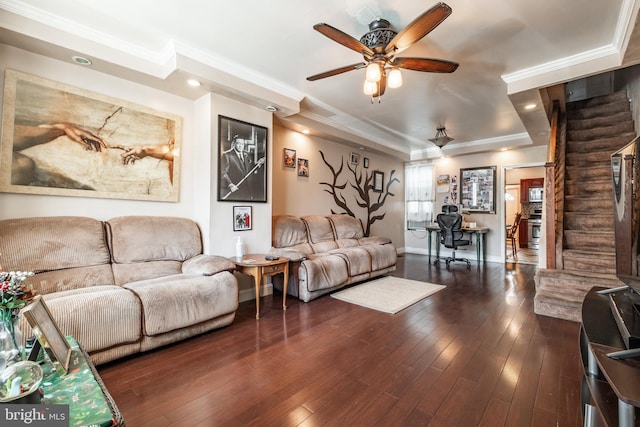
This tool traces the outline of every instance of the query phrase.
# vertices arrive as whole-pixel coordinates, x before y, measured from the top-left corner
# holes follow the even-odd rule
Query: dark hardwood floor
[[[487,263],[481,267],[452,264],[451,268],[429,265],[424,255],[401,256],[395,276],[447,285],[446,289],[394,315],[387,314],[342,302],[327,295],[306,304],[290,297],[286,313],[281,310],[281,293],[262,298],[262,319],[256,321],[254,302],[242,302],[233,325],[154,351],[97,367],[129,427],[144,426],[572,426],[581,426],[580,395],[582,369],[578,349],[578,324],[535,315],[533,309],[535,265]]]

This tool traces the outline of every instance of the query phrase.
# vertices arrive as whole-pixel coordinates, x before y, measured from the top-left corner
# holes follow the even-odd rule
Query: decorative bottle
[[[236,238],[235,249],[235,255],[237,259],[241,259],[243,256],[243,244],[240,236],[237,236]]]

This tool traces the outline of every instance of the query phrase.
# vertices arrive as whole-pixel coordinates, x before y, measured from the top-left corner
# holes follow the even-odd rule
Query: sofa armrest
[[[391,239],[390,239],[386,237],[376,236],[371,236],[369,237],[365,237],[358,239],[359,244],[362,245],[379,245],[388,244],[392,243]]]
[[[235,263],[229,259],[221,256],[201,254],[186,260],[182,265],[182,272],[188,274],[200,274],[210,276],[223,271],[233,271],[236,267]]]
[[[270,254],[285,257],[294,262],[298,261],[302,261],[308,258],[304,253],[297,251],[284,248],[271,248],[269,252]]]

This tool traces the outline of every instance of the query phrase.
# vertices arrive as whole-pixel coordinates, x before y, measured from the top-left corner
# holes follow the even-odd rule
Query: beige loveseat
[[[273,217],[272,244],[271,253],[287,257],[291,260],[287,293],[306,302],[349,284],[385,274],[396,269],[397,253],[389,238],[381,237],[365,237],[359,220],[351,216],[334,214],[326,216],[314,215],[299,217],[286,215]],[[280,276],[274,276],[273,283],[275,288],[282,290],[282,280]]]
[[[27,279],[37,293],[43,296],[54,318],[65,335],[72,335],[90,355],[94,363],[99,364],[138,352],[145,351],[233,323],[238,305],[238,284],[232,273],[236,264],[220,256],[203,255],[200,230],[195,222],[184,218],[143,216],[117,217],[105,222],[85,217],[46,217],[0,220],[0,263],[5,271],[32,271],[37,274]],[[31,329],[22,318],[20,328],[28,335]]]

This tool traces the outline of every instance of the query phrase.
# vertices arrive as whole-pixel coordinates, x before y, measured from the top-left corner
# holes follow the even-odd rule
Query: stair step
[[[537,314],[579,322],[581,318],[581,305],[587,292],[594,286],[601,286],[610,288],[621,286],[622,282],[618,280],[614,274],[609,274],[568,270],[539,269],[534,278],[536,286],[536,294],[534,298],[534,312]]]
[[[626,91],[618,91],[613,93],[599,96],[577,101],[567,103],[566,108],[568,111],[592,107],[607,104],[618,102],[624,102],[629,103],[629,100]]]
[[[613,123],[618,123],[629,122],[633,124],[633,117],[631,111],[623,111],[610,116],[600,117],[594,117],[590,119],[573,119],[567,121],[567,130],[573,131],[576,130],[583,130],[598,127],[605,127],[609,126]]]
[[[571,249],[589,251],[615,251],[615,240],[614,231],[596,231],[574,230],[564,230],[565,244],[565,249]]]
[[[567,153],[565,162],[567,166],[599,166],[610,165],[610,155],[613,151],[610,153],[598,151],[594,151],[596,152]]]
[[[582,305],[582,301],[569,301],[550,295],[543,294],[537,292],[534,298],[534,310],[535,314],[574,322],[579,323],[582,321],[582,315],[581,311]]]
[[[611,179],[604,180],[590,179],[588,180],[567,180],[565,183],[565,195],[580,195],[587,196],[595,193],[598,194],[611,193],[613,190],[613,185]]]
[[[591,212],[586,213],[586,211],[570,212],[565,212],[564,225],[565,230],[577,230],[600,231],[609,231],[613,229],[614,225],[613,211],[612,210],[607,213],[599,213],[595,214]]]
[[[595,117],[607,116],[611,116],[621,112],[630,111],[630,104],[628,100],[624,100],[606,104],[592,106],[592,107],[577,109],[567,109],[567,119],[570,120],[587,119]]]
[[[613,152],[623,147],[633,140],[636,136],[635,132],[626,132],[618,135],[605,138],[600,138],[587,141],[583,140],[567,140],[567,145],[566,149],[567,153],[573,153],[597,151],[608,151]]]
[[[563,265],[565,270],[573,270],[587,272],[601,273],[615,275],[616,273],[616,256],[615,251],[605,252],[570,250],[565,249],[563,252]]]
[[[564,202],[565,212],[576,212],[613,211],[613,197],[591,197],[569,196],[565,196]]]
[[[634,129],[634,125],[633,121],[624,121],[626,122],[616,123],[609,126],[593,127],[585,129],[575,130],[567,130],[567,140],[575,141],[579,140],[581,141],[605,138],[616,136],[622,133],[632,132]],[[582,120],[582,122],[592,122],[594,119]]]
[[[592,179],[602,180],[607,179],[611,179],[611,168],[610,163],[597,164],[589,167],[579,166],[567,166],[565,169],[565,177],[566,181],[584,181]]]

